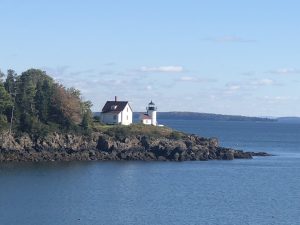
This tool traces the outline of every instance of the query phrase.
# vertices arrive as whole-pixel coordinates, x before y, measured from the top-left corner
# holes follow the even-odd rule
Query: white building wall
[[[129,112],[128,116],[129,120],[128,118],[129,121],[129,124],[132,124],[133,122],[133,112],[129,105],[127,105]]]
[[[128,125],[132,124],[133,117],[133,113],[129,105],[127,104],[123,111],[117,114],[118,113],[101,113],[101,122],[105,123],[106,124],[117,124]]]
[[[146,125],[151,125],[152,124],[152,120],[150,119],[142,119],[142,123]]]
[[[117,121],[118,119],[118,124],[122,124],[122,112],[119,113],[117,119],[118,117]]]
[[[133,114],[132,110],[131,109],[128,104],[127,104],[123,111],[119,114],[121,114],[121,124],[125,125],[129,125],[132,124]]]
[[[156,111],[150,110],[148,110],[148,114],[151,118],[151,124],[155,126],[157,125],[156,115]]]
[[[158,112],[154,111],[152,113],[152,125],[156,126],[157,124],[157,119],[155,118],[157,118],[156,115],[156,113]]]

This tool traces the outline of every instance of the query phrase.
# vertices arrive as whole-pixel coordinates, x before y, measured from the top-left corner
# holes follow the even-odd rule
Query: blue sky
[[[275,1],[267,0],[224,1],[220,0],[184,0],[179,1],[159,0],[144,1],[140,0],[90,0],[82,1],[54,0],[50,1],[42,0],[0,0],[0,25],[1,31],[0,54],[0,67],[3,72],[12,67],[19,73],[30,68],[39,68],[45,70],[58,81],[69,87],[73,86],[82,91],[84,98],[93,102],[93,110],[99,111],[106,100],[113,99],[116,94],[120,100],[129,100],[135,111],[143,111],[151,98],[161,111],[188,111],[259,116],[300,116],[300,42],[300,2],[296,0]]]

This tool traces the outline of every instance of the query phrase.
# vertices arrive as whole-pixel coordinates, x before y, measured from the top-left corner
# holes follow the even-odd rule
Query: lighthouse
[[[157,126],[157,108],[153,102],[152,103],[152,99],[151,101],[148,105],[148,107],[146,107],[147,113],[143,114],[142,114],[141,118],[141,122],[144,124],[148,125],[152,125]]]
[[[157,125],[156,115],[157,113],[157,107],[155,107],[155,105],[152,101],[152,99],[150,103],[149,102],[147,109],[146,107],[147,111],[147,114],[150,116],[151,120],[151,124],[155,126]]]

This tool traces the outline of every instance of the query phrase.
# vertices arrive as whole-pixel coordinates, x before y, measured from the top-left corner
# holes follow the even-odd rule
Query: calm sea
[[[292,225],[300,224],[300,124],[271,123],[267,122],[237,122],[185,121],[164,120],[159,122],[177,129],[204,136],[214,136],[220,139],[221,145],[241,149],[255,151],[266,151],[277,155],[273,157],[259,158],[247,160],[193,162],[79,162],[20,163],[0,164],[0,225],[16,225],[20,224],[29,225],[71,225],[75,224],[90,225],[127,225],[131,224],[146,225],[163,225],[174,224],[179,225],[192,224],[199,225],[203,224],[212,225]]]

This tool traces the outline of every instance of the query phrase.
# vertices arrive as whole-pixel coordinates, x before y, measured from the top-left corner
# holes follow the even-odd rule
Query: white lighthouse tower
[[[141,122],[146,125],[152,125],[156,126],[158,125],[157,122],[157,107],[155,107],[155,105],[152,101],[151,99],[151,101],[148,105],[148,107],[146,107],[147,113],[141,114]]]
[[[147,113],[151,119],[151,124],[155,126],[157,125],[157,116],[156,118],[157,112],[157,107],[155,107],[155,105],[152,101],[152,99],[150,103],[149,102],[147,109],[146,107]]]

